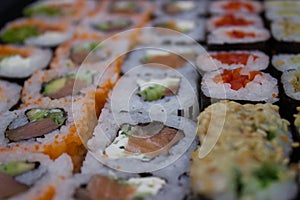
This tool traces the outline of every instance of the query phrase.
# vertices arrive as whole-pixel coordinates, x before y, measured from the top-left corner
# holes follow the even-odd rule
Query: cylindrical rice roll
[[[95,8],[96,4],[96,2],[91,0],[41,0],[31,4],[23,9],[23,12],[26,17],[36,18],[43,19],[47,19],[71,22],[75,22],[75,23]]]
[[[210,8],[209,9],[210,13],[215,14],[234,13],[245,13],[258,14],[263,11],[263,7],[262,3],[258,1],[248,0],[218,0],[220,1],[215,1],[210,4]]]
[[[212,17],[208,19],[206,23],[206,27],[208,31],[212,31],[218,28],[229,26],[240,26],[244,27],[253,26],[262,28],[263,26],[263,22],[261,18],[259,16],[255,15],[238,13],[236,14],[232,13],[234,14],[229,14],[212,16]]]
[[[65,22],[57,22],[38,19],[25,18],[21,18],[7,24],[5,26],[1,31],[1,41],[8,43],[23,43],[27,45],[45,46],[50,47],[56,46],[64,42],[72,37],[73,33],[73,27],[69,23]]]
[[[277,54],[279,55],[274,55],[272,58],[272,65],[278,70],[284,72],[282,71],[286,71],[300,68],[300,54]]]
[[[117,113],[122,112],[151,112],[159,108],[163,110],[164,114],[171,115],[176,115],[188,118],[195,121],[199,113],[197,79],[194,74],[183,75],[175,70],[150,70],[145,67],[141,66],[135,68],[122,76],[113,90],[111,97],[112,110]],[[161,106],[158,108],[153,108],[157,105]]]
[[[205,15],[207,11],[207,6],[208,2],[206,1],[185,1],[181,0],[171,1],[172,0],[162,1],[156,0],[155,2],[157,6],[156,10],[155,10],[154,14],[159,17],[163,16],[182,17],[195,17],[199,15]]]
[[[76,34],[79,35],[87,33],[103,34],[103,35],[108,37],[120,32],[125,31],[131,29],[138,28],[142,27],[145,23],[145,21],[141,18],[133,17],[129,16],[115,15],[110,15],[102,13],[96,15],[82,20],[79,26],[77,26],[76,30]]]
[[[54,58],[51,64],[50,68],[60,68],[64,67],[71,68],[77,68],[81,66],[85,69],[90,69],[99,70],[103,67],[111,67],[111,63],[117,61],[118,59],[121,63],[123,59],[121,55],[125,52],[127,52],[131,45],[129,40],[122,39],[117,37],[111,38],[107,40],[103,40],[104,38],[98,34],[86,34],[69,41],[65,43],[56,49]]]
[[[266,11],[265,12],[265,16],[268,20],[273,21],[278,20],[295,18],[299,18],[299,12],[298,12],[300,8],[300,2],[296,1],[266,1],[265,3],[265,7]]]
[[[269,58],[265,53],[258,51],[221,51],[217,52],[211,52],[200,54],[197,59],[197,65],[201,71],[213,71],[219,69],[232,69],[241,68],[239,67],[247,68],[251,70],[263,70],[267,68],[269,64]]]
[[[197,78],[197,71],[195,65],[196,60],[197,56],[204,52],[204,48],[196,45],[192,46],[178,45],[169,45],[171,46],[163,45],[158,45],[150,46],[144,45],[146,46],[137,46],[134,50],[130,52],[125,61],[121,69],[124,74],[130,71],[134,74],[134,68],[141,65],[146,65],[151,69],[152,67],[154,74],[156,69],[159,74],[161,70],[165,70],[164,68],[174,69],[184,75],[185,73],[188,74],[193,73]]]
[[[257,71],[251,71],[247,69],[243,68],[238,68],[233,70],[221,70],[209,72],[204,74],[201,84],[201,89],[205,96],[218,99],[242,100],[251,101],[263,101],[272,103],[278,101],[278,91],[277,80],[270,75],[269,74]]]
[[[0,113],[7,111],[17,104],[18,103],[20,99],[22,87],[17,84],[9,82],[2,80],[0,80]]]
[[[63,104],[61,101],[53,100],[51,101],[41,101],[27,105],[23,105],[21,109],[1,114],[0,147],[6,147],[15,148],[19,150],[23,150],[33,152],[37,152],[47,154],[51,159],[55,159],[64,153],[66,153],[71,156],[74,166],[74,171],[78,171],[80,168],[82,159],[86,151],[78,132],[74,123],[72,109],[70,104]]]
[[[91,200],[105,199],[126,199],[130,200],[139,199],[149,199],[156,198],[157,194],[161,193],[164,189],[167,182],[163,179],[159,177],[153,176],[149,176],[145,177],[139,176],[132,174],[128,174],[127,177],[120,177],[116,175],[113,171],[109,171],[109,173],[98,173],[99,169],[96,171],[90,171],[89,173],[81,174],[77,174],[70,179],[66,180],[61,188],[57,192],[54,199],[56,200],[65,199],[78,199],[87,198]],[[105,167],[101,165],[100,170]]]
[[[41,49],[34,47],[26,47],[11,45],[0,45],[0,53],[1,57],[0,66],[0,76],[8,78],[24,78],[28,77],[35,71],[46,67],[50,61],[52,56],[52,52],[48,49]]]
[[[133,172],[135,173],[155,171],[164,167],[178,159],[188,148],[194,140],[195,127],[195,123],[192,121],[184,118],[171,115],[157,115],[149,113],[128,113],[124,112],[120,113],[115,113],[110,108],[109,102],[102,111],[97,125],[94,131],[93,136],[88,142],[88,148],[96,158],[109,167],[127,172]],[[158,142],[156,145],[151,144],[154,140]],[[135,135],[139,133],[139,137]],[[135,145],[134,149],[131,148]]]
[[[209,106],[206,110],[200,114],[199,119],[197,132],[200,142],[216,140],[216,142],[209,154],[204,157],[200,156],[201,147],[192,154],[192,160],[190,172],[191,178],[191,187],[194,194],[203,196],[212,199],[293,199],[297,193],[297,188],[295,180],[296,172],[288,167],[289,153],[285,149],[291,149],[292,140],[288,128],[289,122],[281,118],[279,114],[279,107],[269,104],[247,104],[243,105],[230,101],[222,101]],[[218,125],[223,121],[222,126]],[[220,127],[219,131],[216,127]]]
[[[269,40],[270,36],[270,35],[269,31],[263,28],[249,27],[222,27],[224,28],[219,28],[211,32],[208,36],[208,46],[209,50],[225,50],[230,49],[249,50],[251,49],[256,50],[260,49],[262,50],[266,50],[266,45],[265,43]]]
[[[33,102],[37,100],[42,99],[49,101],[53,99],[58,99],[64,103],[71,102],[72,98],[76,98],[80,96],[83,96],[85,92],[95,86],[97,80],[97,76],[99,72],[95,70],[91,70],[81,69],[79,71],[76,69],[70,70],[67,68],[60,69],[56,69],[48,70],[36,71],[31,78],[30,78],[25,82],[22,93],[22,102],[25,103]]]
[[[294,119],[295,117],[294,123],[294,127],[295,125],[296,130],[300,136],[300,107],[298,107],[296,108],[298,113],[296,114],[294,114]]]
[[[61,187],[64,180],[71,177],[73,167],[69,156],[63,155],[54,161],[50,160],[48,156],[41,154],[26,152],[15,151],[11,149],[9,150],[1,150],[0,159],[0,172],[1,178],[0,195],[1,199],[21,200],[28,200],[51,199],[55,196],[56,191]]]
[[[127,16],[136,16],[137,18],[141,18],[145,20],[145,21],[149,20],[151,16],[155,6],[148,1],[134,1],[126,0],[120,1],[112,0],[114,1],[104,0],[106,1],[102,1],[101,10],[98,12],[106,13],[112,15],[122,15],[126,17]]]
[[[286,95],[295,100],[300,100],[300,68],[298,68],[298,69],[286,71],[284,71],[281,77],[281,81],[283,85],[284,90],[286,94]]]
[[[152,44],[187,44],[194,43],[195,41],[199,42],[203,42],[205,39],[205,22],[203,18],[190,17],[182,18],[174,18],[166,16],[157,18],[150,22],[147,26],[155,28],[149,29],[144,29],[141,37],[143,43]]]

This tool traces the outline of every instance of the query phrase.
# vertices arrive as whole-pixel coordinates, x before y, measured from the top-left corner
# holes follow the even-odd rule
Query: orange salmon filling
[[[255,33],[247,32],[237,30],[233,30],[229,32],[227,32],[227,34],[228,36],[234,38],[242,39],[245,38],[250,37],[254,38],[256,35]]]
[[[229,83],[231,87],[231,89],[235,90],[239,90],[239,89],[244,87],[255,78],[256,75],[258,75],[262,76],[262,73],[258,71],[250,71],[249,70],[248,75],[242,75],[241,72],[242,68],[236,68],[238,69],[231,70],[227,70],[225,69],[223,73],[221,75],[217,75],[213,80],[217,83]]]
[[[244,19],[245,18],[235,16],[231,14],[227,14],[229,15],[225,15],[221,18],[215,22],[215,26],[217,27],[226,26],[234,25],[235,26],[244,26],[253,25],[254,23],[254,22]]]
[[[222,52],[224,53],[220,53],[210,56],[214,59],[216,59],[225,64],[231,65],[234,64],[241,64],[246,65],[249,58],[251,55],[254,59],[254,60],[258,58],[258,56],[252,55],[248,53],[232,53]]]
[[[25,58],[30,56],[32,49],[25,49],[27,50],[17,48],[12,46],[7,45],[3,45],[1,46],[0,47],[0,57],[4,57],[12,55],[20,55],[20,56]]]
[[[251,3],[247,2],[241,2],[235,1],[237,2],[229,2],[222,6],[222,7],[224,10],[233,11],[240,11],[241,9],[245,9],[250,12],[254,12],[254,7]]]

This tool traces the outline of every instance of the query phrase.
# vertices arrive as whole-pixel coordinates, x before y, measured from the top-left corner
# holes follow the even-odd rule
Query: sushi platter
[[[0,199],[27,200],[189,200],[300,200],[300,1],[294,0],[91,0],[29,0],[18,4],[22,11],[14,10],[15,18],[10,20],[6,17],[0,30]]]

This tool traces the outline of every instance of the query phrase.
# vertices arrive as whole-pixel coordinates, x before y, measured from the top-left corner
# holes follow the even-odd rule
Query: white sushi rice
[[[299,31],[296,30],[299,29],[300,21],[300,19],[298,18],[296,19],[283,20],[273,21],[271,24],[271,30],[272,34],[275,39],[275,40],[283,42],[296,42],[296,43],[300,42],[300,36]]]
[[[184,76],[175,70],[171,70],[171,69],[164,71],[147,70],[142,66],[135,68],[124,75],[123,75],[114,88],[111,96],[111,100],[112,110],[117,113],[122,112],[144,112],[148,113],[155,112],[155,115],[178,115],[179,110],[183,112],[183,116],[192,120],[196,120],[199,112],[197,84],[197,79],[194,75],[188,76]],[[144,101],[137,93],[140,89],[140,83],[149,81],[157,79],[158,81],[166,78],[180,79],[179,85],[179,89],[176,95],[171,96],[167,96],[161,99],[154,101]],[[160,107],[162,111],[158,111]]]
[[[236,27],[227,27],[219,28],[211,32],[208,36],[208,44],[219,44],[217,45],[226,44],[247,43],[263,42],[267,41],[270,37],[270,34],[268,30],[263,28],[249,27],[240,27],[234,26]],[[254,33],[255,37],[235,38],[230,37],[227,33],[232,31],[241,31],[247,33]]]
[[[205,22],[204,18],[187,17],[183,18],[175,18],[164,16],[166,17],[161,17],[154,20],[145,26],[147,27],[142,30],[141,38],[140,40],[145,44],[192,44],[196,41],[205,41]],[[156,28],[157,24],[168,22],[169,21],[174,21],[179,29],[188,30],[185,32],[181,32],[165,28],[157,27]],[[160,33],[164,31],[164,34]]]
[[[281,77],[281,79],[286,95],[296,100],[300,100],[300,91],[298,91],[296,92],[294,87],[291,83],[292,80],[296,78],[296,76],[300,77],[300,70],[299,68],[295,70],[285,71],[284,71]],[[297,86],[300,87],[300,81],[298,81]]]
[[[201,89],[205,96],[218,99],[242,100],[253,101],[263,101],[273,103],[278,101],[278,93],[277,80],[270,75],[266,73],[261,72],[263,76],[258,75],[250,82],[244,87],[237,90],[232,90],[229,83],[216,83],[213,79],[217,76],[224,72],[221,69],[220,71],[216,71],[205,73],[201,83]]]
[[[45,32],[45,33],[40,35],[36,37],[33,37],[26,39],[24,43],[27,45],[33,45],[45,47],[53,47],[57,46],[62,43],[72,38],[73,35],[72,30],[68,30],[68,32],[49,31]]]
[[[0,61],[0,76],[2,76],[12,78],[22,78],[29,77],[34,71],[45,68],[48,64],[52,58],[52,54],[51,50],[47,49],[40,49],[33,47],[29,47],[29,50],[32,50],[29,57],[24,58],[19,55],[15,55],[7,57]],[[20,47],[18,48],[26,50],[27,47]]]
[[[169,149],[168,155],[160,155],[156,157],[149,161],[145,162],[135,158],[127,158],[111,159],[104,156],[106,147],[110,145],[116,137],[119,130],[120,125],[127,123],[134,125],[142,123],[149,123],[153,121],[146,113],[128,113],[124,112],[120,113],[112,113],[109,103],[107,103],[101,114],[97,125],[94,131],[93,136],[88,142],[88,148],[94,156],[103,163],[111,167],[111,168],[118,169],[125,172],[132,172],[136,173],[145,172],[149,172],[157,170],[169,165],[179,158],[183,154],[184,154],[189,147],[193,141],[195,136],[195,123],[191,121],[181,117],[172,116],[170,115],[166,117],[165,122],[161,121],[164,125],[183,131],[184,137],[176,144]],[[159,122],[159,119],[154,120]]]
[[[283,72],[286,71],[295,69],[299,69],[300,67],[300,54],[277,54],[279,55],[274,55],[272,58],[272,65],[278,70]]]
[[[29,152],[11,151],[2,151],[0,157],[0,162],[3,163],[15,161],[40,162],[39,168],[20,175],[18,175],[15,179],[19,182],[30,186],[30,189],[26,192],[15,196],[10,198],[12,200],[31,200],[36,198],[40,196],[46,195],[47,191],[51,188],[55,191],[62,186],[64,179],[71,177],[72,173],[73,167],[71,159],[68,155],[64,154],[58,158],[53,162],[47,155]]]
[[[154,14],[155,16],[159,17],[166,16],[170,16],[169,14],[165,12],[164,7],[166,4],[170,3],[174,3],[179,7],[183,9],[184,11],[174,15],[170,15],[172,16],[181,17],[189,17],[191,16],[196,17],[200,15],[205,15],[207,11],[207,6],[208,2],[206,1],[185,0],[179,0],[175,1],[167,0],[162,1],[160,0],[156,0],[155,3],[157,8],[155,9]]]
[[[258,70],[263,70],[267,68],[269,64],[269,57],[264,53],[260,51],[228,51],[224,52],[221,51],[217,52],[211,52],[200,54],[197,59],[197,66],[198,66],[200,70],[207,72],[208,71],[213,71],[219,69],[234,69],[242,67],[248,69],[257,71]],[[217,59],[212,58],[211,56],[220,54],[221,53],[242,53],[251,54],[248,59],[246,65],[242,64],[234,64],[228,65],[230,64],[223,63]],[[255,60],[254,57],[258,57]]]
[[[245,27],[252,26],[260,28],[264,27],[263,26],[263,22],[261,18],[257,15],[241,13],[232,13],[233,15],[233,17],[241,18],[251,22],[253,23],[252,25],[242,26]],[[219,20],[223,19],[224,16],[227,16],[225,15],[217,15],[213,16],[206,21],[206,30],[211,31],[212,31],[216,29],[221,27],[217,27],[216,24]],[[227,24],[226,26],[228,26]]]
[[[0,113],[4,112],[8,110],[12,107],[17,104],[20,98],[22,88],[18,84],[12,83],[6,81],[0,80]]]

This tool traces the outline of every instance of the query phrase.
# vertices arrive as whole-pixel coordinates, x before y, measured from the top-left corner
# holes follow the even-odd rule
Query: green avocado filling
[[[26,114],[26,115],[30,122],[36,121],[41,119],[50,118],[52,121],[58,125],[60,125],[64,124],[65,120],[67,119],[66,115],[62,110],[58,109],[30,109]]]
[[[14,162],[4,163],[0,163],[0,172],[4,173],[11,176],[16,176],[32,170],[36,168],[36,164],[38,163],[32,163],[21,161],[12,161]]]
[[[133,23],[130,20],[126,19],[119,19],[117,20],[110,20],[99,24],[94,26],[96,29],[102,31],[107,32],[115,30],[123,29],[131,25]]]
[[[290,82],[294,88],[294,92],[300,92],[300,72],[296,72],[295,74],[294,72],[294,76],[293,78]]]
[[[65,77],[61,78],[60,78],[50,81],[44,88],[43,94],[44,96],[48,96],[53,93],[54,93],[59,90],[63,88],[65,85],[67,81],[67,78]]]
[[[96,48],[96,47],[101,48],[101,46],[98,47],[98,43],[96,42],[89,42],[91,43],[86,43],[73,46],[72,51],[71,49],[72,53],[75,53],[83,51],[91,51]]]
[[[258,169],[253,172],[253,176],[257,179],[260,184],[261,187],[264,188],[265,188],[270,184],[275,181],[279,179],[278,172],[278,170],[275,165],[267,163],[263,163]]]
[[[50,17],[59,16],[63,15],[63,10],[57,7],[41,6],[35,6],[33,7],[25,8],[23,12],[25,16],[29,17],[33,16],[42,15]]]
[[[140,95],[144,98],[145,101],[153,101],[161,99],[164,95],[164,93],[166,89],[164,86],[159,85],[155,84],[155,85],[147,87],[147,88],[137,93]]]
[[[38,36],[39,34],[38,28],[35,26],[18,26],[20,27],[16,27],[10,28],[6,30],[2,33],[1,38],[4,42],[11,43],[21,43],[28,38]]]
[[[281,10],[277,11],[277,14],[283,17],[288,17],[299,16],[299,10],[296,10],[290,9],[288,10]]]
[[[295,57],[291,57],[290,60],[293,64],[297,64],[300,63],[300,56],[293,56]]]
[[[135,12],[133,11],[137,10],[137,4],[134,2],[127,1],[129,2],[124,1],[126,2],[115,2],[112,7],[112,11],[115,12],[120,12],[126,10],[130,10],[128,11]]]

